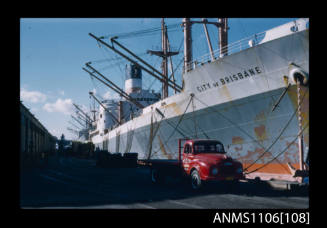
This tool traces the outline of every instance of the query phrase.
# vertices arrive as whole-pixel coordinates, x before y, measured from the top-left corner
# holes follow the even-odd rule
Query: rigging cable
[[[148,90],[150,90],[154,84],[154,83],[158,81],[157,80],[155,77],[149,86],[148,85]],[[156,66],[158,63],[160,59],[160,57],[157,57],[157,59],[154,65],[153,66],[155,69],[156,67]],[[153,70],[152,72],[154,72]]]
[[[102,48],[104,47],[99,43],[101,42],[97,41],[99,47],[104,56],[106,55],[104,54],[105,52],[109,54],[110,57],[111,53],[112,52],[109,52],[106,48]],[[117,64],[118,67],[120,71],[120,74],[118,75],[122,75],[121,78],[122,82],[123,81],[125,80],[122,78],[124,74],[124,73],[121,68],[120,65],[121,64]],[[122,58],[120,57],[116,54],[117,55],[113,58],[112,59],[116,58],[117,59]],[[122,64],[124,61],[121,61]],[[122,83],[123,85],[123,82]]]
[[[196,98],[199,102],[211,109],[215,112],[221,115],[221,116],[227,120],[231,123],[238,128],[249,137],[251,138],[265,150],[261,155],[259,158],[260,159],[264,154],[268,152],[272,155],[267,149],[265,149],[263,145],[262,145],[250,135],[235,123],[229,119],[217,110],[209,106],[197,98]],[[296,109],[291,118],[285,127],[282,131],[281,133],[268,149],[270,149],[277,141],[281,135],[285,130],[288,125],[296,113],[297,109]],[[302,98],[301,103],[302,103],[306,94],[304,94],[304,96]],[[254,164],[254,163],[244,169],[246,170],[251,166]],[[308,91],[307,89],[306,93]]]
[[[197,126],[195,114],[194,111],[195,109],[193,97],[192,95],[192,106],[193,110],[192,113],[193,121],[195,132],[195,138],[198,138],[197,131]]]
[[[215,112],[219,114],[233,125],[237,127],[240,131],[244,133],[255,142],[261,147],[264,149],[266,148],[259,142],[259,141],[255,139],[249,134],[245,131],[239,126],[224,115],[220,112],[209,106],[197,98],[196,98],[199,102],[211,109],[212,109],[214,113]],[[207,109],[206,111],[209,113],[209,112]],[[266,152],[265,150],[264,154]],[[271,154],[270,151],[269,153]],[[280,163],[279,160],[278,162]]]
[[[278,157],[285,152],[286,152],[286,151],[298,138],[308,126],[309,124],[307,123],[306,125],[299,133],[291,143],[283,150],[271,160],[260,167],[256,168],[258,169],[253,170],[250,172],[245,173],[245,174],[249,174],[257,171],[260,169],[261,169],[266,166],[273,161]]]
[[[266,152],[268,152],[271,148],[278,140],[284,132],[297,112],[300,106],[298,106],[293,113],[291,117],[287,123],[284,127],[281,132],[276,138],[272,144],[267,148],[269,149],[265,149],[265,150],[254,162],[244,169],[245,170],[246,170],[255,164],[258,160],[262,158]],[[304,100],[305,96],[308,90],[306,90],[306,91],[302,98],[300,102],[301,105]]]
[[[148,147],[148,154],[147,159],[150,159],[151,155],[152,155],[152,147],[153,141],[158,131],[164,117],[164,115],[161,115],[161,119],[157,125],[155,130],[153,133],[153,111],[152,109],[151,116],[150,133]],[[157,151],[153,153],[154,155],[155,154],[159,151]]]
[[[178,131],[178,127],[185,115],[186,111],[187,111],[190,104],[191,104],[192,98],[193,97],[191,97],[188,103],[184,112],[180,117],[172,132],[169,136],[165,141],[164,145],[166,145],[175,132],[176,131],[181,134],[184,138],[188,138],[179,130]],[[171,123],[166,119],[166,121],[169,125],[173,127]],[[154,154],[155,154],[160,151],[158,150],[153,153]]]
[[[248,35],[243,25],[240,20],[240,18],[238,18],[238,21],[241,26],[242,29],[245,36],[246,37],[248,37]]]
[[[198,127],[199,129],[204,136],[208,139],[210,139],[208,135],[205,132],[200,126],[197,126],[196,117],[194,110],[195,112],[194,98],[193,100],[194,94],[192,97],[192,108],[193,106],[192,114],[195,130],[195,138],[198,138],[197,129]]]
[[[149,35],[157,35],[157,31],[161,31],[161,26],[159,27],[155,27],[147,29],[141,30],[125,33],[110,34],[108,35],[102,36],[101,39],[109,39],[107,38],[118,36],[120,39],[127,38],[133,37],[132,38],[144,36]],[[171,32],[173,31],[177,31],[180,29],[176,29],[180,27],[180,23],[176,23],[176,24],[167,25],[167,30],[168,28]]]
[[[212,110],[213,112],[217,113],[222,116],[222,117],[228,121],[233,125],[238,128],[239,128],[239,130],[245,134],[250,138],[254,140],[253,141],[260,145],[260,147],[264,148],[264,146],[259,143],[258,140],[254,139],[250,134],[245,131],[239,126],[231,120],[224,115],[219,111],[206,104],[202,101],[199,99],[195,97],[195,99],[196,99],[205,106]],[[209,113],[208,109],[207,111],[206,109],[205,111]]]
[[[228,118],[221,113],[217,110],[216,110],[213,108],[209,106],[197,98],[196,98],[198,101],[207,107],[211,109],[215,112],[219,114],[228,121],[238,128],[244,133],[261,147],[266,150],[261,154],[261,158],[263,155],[264,154],[268,152],[272,155],[269,151],[265,149],[265,147],[259,143],[259,141],[254,139],[252,136],[245,131],[239,126]],[[269,149],[271,148],[273,144],[275,144],[278,139],[280,136],[278,136],[274,143],[273,141],[273,143],[269,148]],[[250,167],[246,167],[245,171],[248,168]],[[303,97],[301,102],[303,101],[304,95]],[[282,132],[286,129],[285,127]],[[291,119],[293,118],[294,114],[293,115]],[[278,162],[280,163],[279,160]],[[209,112],[208,110],[207,112]],[[252,163],[251,165],[253,165]],[[290,123],[290,120],[289,121]]]
[[[183,61],[184,60],[184,56],[183,56],[178,64],[177,64],[175,69],[173,69],[173,71],[170,76],[169,79],[171,79],[172,75],[176,74],[174,73],[176,72]],[[184,39],[184,37],[183,37],[180,44],[177,52],[180,52]]]

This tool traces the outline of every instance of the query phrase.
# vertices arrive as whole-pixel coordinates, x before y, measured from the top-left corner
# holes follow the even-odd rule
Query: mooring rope
[[[190,104],[191,104],[192,98],[193,97],[191,97],[186,107],[184,112],[183,113],[180,117],[179,120],[175,126],[172,132],[169,136],[165,141],[163,144],[166,145],[175,132],[177,131],[184,137],[186,137],[185,134],[184,134],[179,130],[178,129],[179,124],[181,123],[183,118],[185,115],[186,111],[187,111]],[[168,122],[171,127],[172,125],[166,118],[167,124]],[[154,154],[158,153],[160,149],[159,149],[152,154]]]
[[[298,110],[300,106],[298,105],[294,112],[293,113],[291,117],[287,123],[284,127],[281,132],[271,145],[270,145],[267,150],[266,148],[265,150],[254,162],[244,169],[245,170],[246,170],[255,164],[258,160],[262,158],[266,152],[268,152],[271,148],[278,140],[284,132],[294,117]],[[302,103],[303,102],[305,97],[308,90],[306,90],[306,91],[302,98],[300,102],[301,105]]]
[[[285,149],[280,152],[277,156],[273,157],[274,158],[260,167],[256,168],[258,169],[253,170],[250,172],[245,173],[245,174],[249,174],[257,171],[263,168],[275,160],[282,154],[287,151],[288,148],[294,143],[307,127],[308,127],[309,123],[306,124],[306,125],[295,138]]]

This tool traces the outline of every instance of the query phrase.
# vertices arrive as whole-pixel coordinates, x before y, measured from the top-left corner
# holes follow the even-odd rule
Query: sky
[[[161,50],[161,32],[137,35],[121,36],[122,34],[149,29],[156,29],[161,27],[161,18],[20,18],[20,100],[48,130],[52,134],[59,138],[63,133],[66,139],[76,139],[76,135],[67,130],[67,128],[77,129],[76,126],[81,127],[71,116],[76,114],[73,102],[89,113],[94,101],[89,98],[89,91],[93,91],[98,98],[106,99],[117,98],[119,96],[100,82],[93,78],[81,68],[88,62],[92,61],[92,66],[123,89],[124,85],[125,66],[129,62],[102,45],[99,45],[95,39],[87,34],[91,33],[98,36],[110,37],[118,35],[117,41],[147,61],[160,71],[161,58],[157,56],[146,54],[146,50]],[[297,18],[230,18],[228,22],[229,30],[227,42],[231,43],[254,34],[267,30],[294,20]],[[182,18],[165,18],[165,22],[168,27],[168,38],[173,51],[180,50],[180,54],[173,56],[173,67],[175,68],[181,63],[175,72],[177,83],[181,85],[181,74],[183,54],[183,33],[181,25]],[[193,51],[193,60],[210,52],[208,47],[204,32],[203,25],[195,23],[192,27]],[[160,83],[143,71],[143,89],[150,89],[158,92],[162,89]],[[214,50],[218,48],[218,32],[216,26],[208,25],[209,34]],[[216,22],[217,18],[208,18],[208,20]],[[192,18],[191,20],[201,20],[201,18]],[[107,38],[105,42],[111,43]]]

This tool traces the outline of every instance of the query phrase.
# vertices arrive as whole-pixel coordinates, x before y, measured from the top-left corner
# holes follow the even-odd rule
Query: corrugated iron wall
[[[20,105],[20,130],[21,134],[20,149],[20,158],[22,166],[29,165],[36,165],[41,163],[45,161],[48,156],[55,153],[56,138],[49,133],[48,131],[35,117],[21,102]]]

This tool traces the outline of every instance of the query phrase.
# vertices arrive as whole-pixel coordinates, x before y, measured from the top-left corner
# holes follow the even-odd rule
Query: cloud
[[[38,108],[34,107],[32,109],[31,107],[31,112],[34,113],[38,112],[40,110]]]
[[[55,129],[50,129],[49,131],[52,135],[58,137],[56,138],[60,138],[60,137],[62,133]]]
[[[63,100],[59,98],[55,103],[46,103],[43,107],[43,109],[49,112],[57,112],[62,113],[66,115],[73,113],[73,101],[70,99],[65,99]]]
[[[22,88],[20,92],[20,97],[22,101],[34,103],[41,103],[46,101],[47,97],[46,95],[38,91],[29,91],[23,88]]]
[[[66,140],[69,139],[69,132],[65,129],[63,130],[59,128],[61,127],[56,128],[58,129],[49,129],[49,132],[54,136],[58,138],[56,139],[60,139],[62,135],[63,133]]]
[[[85,105],[81,104],[83,105],[79,105],[79,109],[80,107],[84,112],[85,113],[89,112],[88,111],[88,109]]]
[[[104,100],[105,99],[119,99],[120,98],[118,94],[116,93],[114,93],[114,94],[109,91],[108,91],[102,96]]]
[[[60,95],[64,96],[64,94],[65,94],[63,90],[60,90],[59,93]]]
[[[159,20],[156,18],[144,18],[141,20],[141,24],[145,24],[158,23]]]

